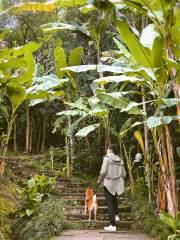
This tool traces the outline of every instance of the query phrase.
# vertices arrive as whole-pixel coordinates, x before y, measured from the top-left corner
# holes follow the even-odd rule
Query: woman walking
[[[106,155],[103,160],[103,164],[102,165],[98,182],[100,184],[104,187],[104,192],[107,204],[109,217],[110,221],[110,225],[109,226],[104,228],[105,231],[111,232],[115,232],[116,230],[116,223],[120,220],[118,214],[118,201],[117,196],[120,196],[124,191],[124,179],[126,175],[126,173],[123,160],[120,158],[117,150],[117,146],[113,144],[112,144],[108,147]]]

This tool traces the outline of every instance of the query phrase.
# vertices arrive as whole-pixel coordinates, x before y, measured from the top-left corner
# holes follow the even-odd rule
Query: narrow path
[[[137,233],[129,231],[119,231],[115,233],[106,233],[100,230],[84,230],[78,231],[70,230],[72,231],[67,231],[62,233],[61,236],[57,237],[55,237],[55,240],[124,240],[152,240],[151,238],[141,233]]]

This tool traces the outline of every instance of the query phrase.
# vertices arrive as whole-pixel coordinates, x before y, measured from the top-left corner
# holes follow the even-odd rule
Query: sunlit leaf
[[[154,24],[150,24],[146,26],[143,30],[140,38],[140,42],[143,46],[148,48],[152,50],[152,49],[155,39],[160,37],[160,35],[158,31],[157,32],[156,28]]]
[[[139,131],[135,131],[134,134],[135,139],[136,138],[138,142],[141,147],[141,149],[144,153],[145,151],[144,143],[141,132]]]
[[[158,117],[152,116],[147,119],[147,124],[148,128],[150,128],[151,130],[151,128],[159,126],[165,124],[170,124],[173,120],[177,120],[180,119],[180,116],[168,116]]]
[[[69,66],[76,66],[81,64],[81,59],[84,53],[84,51],[82,47],[77,47],[79,48],[75,48],[70,51],[69,62]]]
[[[91,132],[98,128],[101,124],[97,123],[99,124],[95,124],[89,125],[79,130],[75,135],[75,136],[80,137],[85,137]]]
[[[56,72],[59,78],[60,76],[60,78],[64,77],[65,73],[65,72],[61,70],[63,68],[67,66],[66,54],[65,51],[62,46],[62,42],[59,40],[57,40],[56,45],[56,47],[54,51],[55,64],[56,68]]]
[[[129,27],[129,25],[123,20],[118,20],[117,23],[117,29],[120,35],[120,36],[127,46],[129,50],[133,56],[140,65],[145,67],[152,68],[151,53],[151,51],[147,48],[144,47],[140,42],[140,41],[136,35],[135,37],[135,35]]]
[[[66,70],[78,73],[89,71],[96,70],[97,65],[82,65],[80,66],[75,66],[63,68],[60,70]]]

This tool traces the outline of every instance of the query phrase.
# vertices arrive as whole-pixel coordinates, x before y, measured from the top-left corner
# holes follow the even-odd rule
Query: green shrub
[[[165,231],[165,228],[156,213],[156,203],[155,199],[152,203],[153,204],[148,204],[148,194],[147,187],[144,181],[144,177],[140,177],[136,179],[135,186],[135,190],[134,194],[131,199],[132,209],[133,215],[134,213],[135,221],[133,227],[135,230],[139,230],[150,235],[155,238],[160,240],[164,240],[167,239],[167,231]],[[128,195],[127,192],[126,195]]]
[[[4,235],[0,230],[0,240],[6,240]]]
[[[173,218],[170,214],[163,212],[160,213],[160,217],[161,221],[165,224],[166,229],[169,233],[168,236],[168,240],[179,240],[180,238],[180,213],[177,214],[176,218]]]
[[[54,188],[54,186],[56,182],[55,178],[49,178],[43,175],[36,175],[27,181],[24,188],[18,189],[17,190],[19,194],[20,198],[20,205],[18,210],[18,214],[22,217],[27,216],[29,217],[30,216],[35,212],[37,207],[42,201],[45,198],[51,193]]]
[[[35,214],[31,217],[27,219],[20,219],[16,224],[14,227],[14,239],[17,240],[48,240],[53,236],[60,233],[61,232],[66,229],[70,226],[64,214],[63,207],[64,205],[62,201],[55,197],[49,197],[49,198],[39,205],[37,209],[36,216]]]
[[[11,221],[9,217],[9,215],[15,212],[16,210],[17,204],[17,200],[15,188],[14,184],[12,182],[5,178],[4,178],[0,180],[0,240],[7,240],[10,233],[10,227]]]

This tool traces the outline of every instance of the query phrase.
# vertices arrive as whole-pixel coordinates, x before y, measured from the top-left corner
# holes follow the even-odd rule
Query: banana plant
[[[75,102],[73,103],[69,102],[65,103],[71,108],[68,110],[62,111],[56,114],[59,116],[66,116],[79,117],[79,118],[75,120],[71,127],[68,131],[68,134],[75,131],[79,128],[80,122],[83,122],[85,119],[90,118],[93,120],[94,118],[97,119],[101,119],[101,122],[104,127],[105,128],[109,127],[107,120],[109,114],[109,110],[106,108],[104,104],[99,103],[96,99],[92,98],[86,99],[80,98]],[[80,130],[76,132],[75,136],[80,137],[85,137],[90,133],[102,125],[99,122],[83,127]],[[56,127],[60,127],[58,125],[59,120],[57,118],[57,122]]]
[[[0,166],[1,170],[1,174],[3,174],[5,165],[5,160],[7,153],[10,136],[13,128],[13,124],[15,120],[17,115],[16,115],[18,107],[23,103],[26,98],[26,86],[32,83],[32,79],[34,74],[35,68],[35,62],[33,54],[39,48],[39,44],[35,43],[29,43],[21,47],[18,47],[10,49],[6,48],[6,47],[0,50],[0,75],[1,73],[0,80],[0,87],[4,93],[9,99],[11,104],[11,113],[5,112],[5,117],[7,121],[7,132],[6,137],[3,148],[2,159]]]
[[[174,117],[170,116],[164,116],[164,112],[161,110],[162,106],[162,99],[166,97],[165,102],[166,100],[165,106],[167,107],[168,96],[168,92],[172,83],[176,99],[172,101],[176,101],[178,110],[179,108],[179,75],[180,66],[177,61],[179,58],[179,49],[177,49],[177,44],[179,44],[179,38],[178,41],[172,29],[176,29],[177,33],[180,25],[179,18],[180,15],[177,1],[157,1],[134,1],[134,8],[137,9],[137,2],[140,8],[147,16],[150,19],[151,23],[143,29],[140,38],[134,35],[126,22],[122,19],[117,20],[117,27],[121,38],[126,44],[130,52],[140,66],[151,69],[155,76],[155,82],[151,79],[156,92],[157,108],[155,115],[148,118],[148,127],[152,129],[153,138],[159,159],[160,167],[158,200],[159,198],[159,208],[165,210],[167,204],[167,208],[170,214],[174,217],[176,216],[178,210],[177,195],[176,181],[171,138],[168,124],[174,119],[179,119],[178,115]],[[157,135],[157,127],[161,123],[163,126]],[[168,197],[166,202],[164,196]],[[163,189],[162,185],[165,185],[165,189]]]
[[[56,45],[56,47],[54,51],[55,65],[57,74],[59,78],[63,78],[68,77],[69,81],[65,90],[65,94],[64,95],[61,99],[67,112],[69,109],[67,102],[76,101],[74,100],[78,98],[78,90],[79,90],[77,74],[71,72],[67,70],[63,70],[63,68],[70,66],[76,65],[80,65],[82,56],[83,56],[84,51],[82,47],[78,47],[71,50],[68,58],[67,54],[66,56],[66,52],[65,50],[62,46],[62,42],[59,40],[57,40]],[[71,132],[68,136],[66,133],[66,142],[67,162],[67,173],[68,177],[71,176],[73,164],[74,156],[74,136]],[[71,115],[68,115],[67,120],[67,129],[71,129],[72,123]]]
[[[63,117],[64,120],[64,117],[68,119],[70,116],[71,120],[71,124],[69,127],[68,131],[66,132],[66,136],[74,136],[82,138],[87,137],[87,135],[94,131],[101,126],[105,129],[109,129],[109,124],[110,124],[108,120],[109,118],[109,112],[107,108],[102,104],[101,103],[97,103],[95,99],[87,99],[79,98],[79,99],[74,102],[75,103],[69,102],[64,103],[69,107],[67,109],[56,114],[61,117],[57,119],[55,123],[55,130],[61,127],[61,123],[60,119]],[[81,127],[84,123],[86,120],[91,121],[91,124],[87,126]],[[72,162],[69,163],[72,165]],[[78,131],[76,130],[79,129]]]

